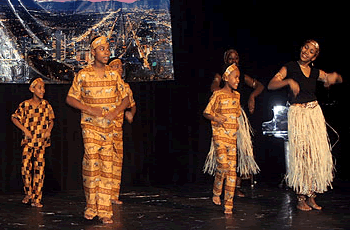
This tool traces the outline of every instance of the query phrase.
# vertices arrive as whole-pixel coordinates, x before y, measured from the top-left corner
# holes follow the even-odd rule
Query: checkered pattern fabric
[[[54,112],[50,104],[46,100],[42,100],[39,105],[35,107],[30,104],[28,100],[21,103],[15,112],[11,117],[18,119],[22,125],[30,131],[33,137],[34,138],[30,139],[24,137],[21,144],[36,148],[41,147],[46,147],[50,146],[50,138],[44,138],[44,134],[49,127],[49,123],[54,119]]]
[[[21,170],[24,187],[24,191],[27,196],[31,197],[33,203],[40,203],[42,198],[42,189],[44,181],[45,176],[44,172],[45,162],[44,156],[45,152],[45,148],[33,148],[26,146],[23,148],[22,161],[22,166]],[[33,165],[34,163],[34,170],[32,173]]]

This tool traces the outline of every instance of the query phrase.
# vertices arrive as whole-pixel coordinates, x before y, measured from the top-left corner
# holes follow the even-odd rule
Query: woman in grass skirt
[[[272,79],[267,88],[271,90],[279,89],[286,86],[290,86],[291,94],[289,101],[291,105],[288,114],[289,161],[289,170],[286,177],[287,185],[293,188],[297,195],[298,199],[297,209],[307,211],[313,209],[319,210],[323,208],[318,206],[315,201],[316,193],[322,193],[326,191],[328,186],[332,186],[334,166],[324,117],[315,95],[316,87],[316,81],[323,81],[325,87],[342,82],[342,78],[337,72],[328,73],[313,67],[312,63],[317,57],[320,51],[318,43],[313,40],[309,40],[304,43],[301,49],[299,60],[287,63],[280,70]]]

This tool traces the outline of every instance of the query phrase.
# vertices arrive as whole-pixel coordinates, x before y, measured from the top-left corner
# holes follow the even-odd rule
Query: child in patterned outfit
[[[125,111],[125,117],[130,124],[133,122],[133,119],[136,113],[136,104],[133,97],[133,93],[131,89],[129,84],[125,82],[125,88],[127,93],[129,97],[130,105],[128,109],[130,109],[130,111],[128,110]],[[123,68],[122,63],[120,59],[115,58],[109,60],[109,64],[108,64],[112,69],[117,71],[120,75],[122,78],[123,74]]]
[[[33,94],[32,98],[21,103],[15,112],[11,117],[14,124],[23,131],[24,137],[21,143],[23,147],[22,162],[22,167],[21,172],[23,180],[25,196],[21,203],[27,204],[31,199],[31,205],[35,207],[42,207],[41,201],[42,197],[42,189],[45,175],[44,172],[45,161],[44,156],[46,147],[50,146],[50,137],[53,126],[54,112],[49,102],[43,99],[45,92],[45,85],[42,78],[36,78],[31,80],[29,89]],[[32,173],[32,166],[34,163],[34,170]]]
[[[224,200],[225,214],[232,214],[233,204],[233,199],[235,191],[236,181],[236,171],[237,155],[236,150],[237,144],[238,118],[241,114],[240,103],[240,94],[236,91],[239,81],[239,69],[234,65],[230,65],[222,77],[226,85],[221,89],[214,92],[203,114],[205,118],[211,120],[213,135],[213,139],[216,157],[217,168],[216,169],[213,190],[213,202],[217,205],[221,205],[220,197],[224,181],[225,181],[225,195]]]
[[[101,36],[94,39],[91,44],[91,53],[94,58],[94,62],[80,71],[74,79],[67,96],[66,101],[69,105],[77,109],[81,110],[81,123],[84,146],[84,155],[82,164],[83,168],[83,183],[86,200],[86,206],[84,216],[86,219],[91,220],[96,216],[105,224],[113,223],[112,194],[115,187],[114,168],[121,166],[116,164],[117,151],[117,147],[113,144],[117,141],[122,142],[122,127],[118,124],[118,120],[124,115],[124,111],[130,104],[125,88],[125,84],[118,73],[110,68],[107,64],[110,54],[108,37]]]
[[[119,135],[115,138],[113,143],[116,153],[113,159],[113,182],[111,200],[112,204],[117,204],[119,205],[124,203],[119,199],[122,172],[123,156],[123,132],[122,127],[124,120],[124,116],[118,116],[115,122],[116,127],[118,127],[120,131]],[[134,100],[132,91],[129,84],[124,82],[124,87],[129,99],[130,105],[129,104],[130,111],[125,111],[125,117],[130,124],[133,122],[133,119],[136,112],[136,105]],[[123,68],[122,63],[120,59],[110,59],[108,66],[113,70],[117,71],[121,78],[123,74]],[[123,113],[124,111],[120,112]]]

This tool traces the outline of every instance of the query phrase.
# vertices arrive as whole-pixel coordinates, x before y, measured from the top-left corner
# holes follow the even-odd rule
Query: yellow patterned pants
[[[33,203],[40,203],[42,198],[42,189],[45,177],[44,173],[45,161],[44,157],[45,151],[45,147],[37,148],[33,148],[25,145],[23,149],[22,158],[22,163],[21,172],[24,185],[24,191],[26,196],[30,196]],[[32,173],[33,165],[34,163],[34,170]]]
[[[113,135],[111,130],[96,127],[88,125],[81,126],[83,130],[84,148],[85,151],[82,164],[83,172],[83,183],[86,200],[86,205],[85,214],[93,217],[97,216],[100,218],[111,218],[113,215],[112,205],[111,200],[113,179],[113,156],[116,154],[113,145]]]
[[[123,135],[122,128],[121,128],[114,132],[114,145],[115,151],[113,159],[113,177],[112,194],[111,199],[117,201],[115,200],[119,200],[120,188],[122,172],[123,156]]]
[[[236,180],[237,175],[236,170],[236,146],[232,145],[225,148],[221,148],[216,150],[217,158],[217,169],[215,174],[215,178],[214,182],[213,191],[214,196],[219,196],[221,195],[224,182],[226,183],[224,188],[225,192],[224,199],[224,205],[226,210],[232,210],[233,206],[233,200],[235,192]]]

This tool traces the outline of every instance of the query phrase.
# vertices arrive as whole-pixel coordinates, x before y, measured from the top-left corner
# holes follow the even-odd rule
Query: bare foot
[[[123,202],[119,200],[112,199],[112,201],[111,199],[112,204],[116,204],[119,205],[123,204]]]
[[[224,213],[226,214],[230,214],[228,215],[232,214],[232,209],[226,209],[226,207]]]
[[[22,203],[27,204],[28,204],[31,198],[31,196],[27,195],[26,195],[22,201]]]
[[[95,216],[91,215],[85,213],[84,216],[84,218],[88,220],[92,220],[94,217]]]
[[[110,218],[106,217],[102,218],[101,219],[102,223],[105,224],[112,224],[113,222],[114,221]]]
[[[212,200],[215,205],[221,205],[221,203],[220,196],[213,196]]]
[[[31,206],[39,208],[43,207],[43,205],[42,204],[38,202],[39,203],[31,203]]]
[[[242,198],[246,196],[245,195],[240,189],[236,189],[236,192],[237,196]]]

